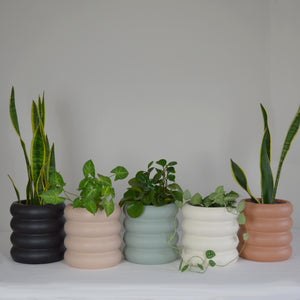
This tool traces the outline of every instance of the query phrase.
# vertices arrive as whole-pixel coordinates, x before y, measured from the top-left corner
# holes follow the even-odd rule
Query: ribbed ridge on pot
[[[177,254],[173,247],[178,243],[178,236],[176,232],[174,239],[170,242],[171,246],[168,243],[172,234],[175,232],[178,224],[176,217],[178,209],[174,203],[159,207],[151,206],[145,206],[143,214],[137,218],[131,218],[126,214],[124,221],[125,232],[124,237],[124,241],[126,245],[124,249],[124,254],[126,259],[131,262],[139,264],[162,264],[177,260]]]
[[[122,256],[120,249],[119,250],[122,241],[119,235],[121,229],[121,225],[119,220],[121,213],[119,206],[115,204],[115,211],[107,218],[105,211],[99,211],[94,215],[83,208],[74,208],[69,204],[65,209],[65,218],[66,216],[65,230],[66,234],[65,243],[66,250],[65,255],[65,259],[66,263],[73,267],[85,269],[100,269],[114,266],[120,263]]]
[[[183,217],[182,227],[183,231],[182,242],[183,248],[182,257],[185,262],[194,265],[202,262],[200,258],[205,258],[205,252],[208,250],[212,250],[217,254],[213,259],[217,264],[222,265],[236,261],[238,257],[238,252],[236,249],[238,242],[237,232],[239,228],[236,215],[227,211],[227,209],[222,207],[218,208],[209,208],[193,206],[189,204],[185,204],[182,209]]]
[[[290,244],[293,238],[290,229],[292,228],[293,222],[291,216],[293,211],[293,207],[291,203],[287,201],[277,199],[275,200],[276,204],[260,204],[254,203],[249,199],[245,199],[245,208],[244,213],[246,217],[246,223],[248,231],[248,239],[244,249],[241,254],[241,257],[251,260],[269,262],[287,260],[292,254],[292,249]],[[242,249],[243,243],[242,237],[246,230],[245,226],[241,226],[238,235],[240,239],[239,249]]]
[[[64,245],[63,243],[65,234],[63,228],[65,220],[63,215],[65,204],[39,206],[37,205],[25,205],[25,201],[22,201],[22,204],[15,202],[11,205],[10,211],[13,217],[10,224],[13,231],[10,238],[12,243],[11,255],[14,260],[21,263],[33,264],[50,263],[63,259],[64,251]]]

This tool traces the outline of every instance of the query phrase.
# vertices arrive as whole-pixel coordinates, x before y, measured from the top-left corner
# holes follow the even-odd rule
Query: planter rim
[[[85,208],[79,207],[74,208],[72,204],[71,203],[65,206],[64,213],[65,217],[70,220],[80,220],[88,222],[93,222],[106,221],[110,220],[119,219],[119,218],[121,214],[121,210],[119,206],[115,204],[114,210],[112,214],[108,216],[106,214],[105,210],[99,210],[99,208],[95,214],[95,215],[90,212]]]
[[[291,202],[287,200],[279,199],[275,199],[275,203],[269,204],[265,204],[254,202],[253,201],[251,198],[245,198],[247,199],[243,199],[240,201],[244,201],[248,204],[246,205],[258,205],[264,207],[268,207],[273,206],[278,204],[291,205]],[[261,200],[261,198],[256,198],[259,199]]]
[[[189,205],[187,206],[192,207],[196,209],[201,209],[206,210],[204,209],[211,210],[223,210],[227,208],[228,207],[222,206],[224,207],[205,207],[192,205],[191,203],[187,202],[183,205]],[[229,209],[231,209],[230,206]],[[234,209],[233,207],[232,209]]]
[[[21,200],[21,204],[19,201],[13,201],[11,204],[11,206],[29,207],[34,208],[41,208],[50,207],[48,208],[54,207],[65,206],[64,202],[56,204],[51,204],[39,205],[25,204],[26,200]]]
[[[162,208],[170,206],[176,206],[175,203],[171,202],[172,203],[168,203],[164,205],[160,206],[151,205],[147,205],[143,204],[145,208],[148,207],[146,208],[153,209]]]

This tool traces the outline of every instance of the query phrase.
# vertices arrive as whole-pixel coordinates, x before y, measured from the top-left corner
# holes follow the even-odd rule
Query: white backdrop
[[[23,196],[26,183],[25,163],[19,141],[10,123],[8,108],[11,85],[15,86],[16,102],[21,130],[28,149],[31,141],[30,109],[32,100],[45,90],[46,108],[46,131],[56,147],[57,168],[63,175],[70,191],[74,190],[79,182],[83,163],[90,158],[94,160],[98,172],[108,173],[116,165],[126,165],[132,177],[138,169],[144,169],[149,161],[164,158],[178,161],[177,180],[184,188],[206,195],[222,184],[228,190],[236,190],[242,197],[246,196],[232,178],[229,161],[232,157],[246,172],[251,190],[259,197],[260,191],[260,179],[258,165],[259,151],[263,130],[259,101],[268,109],[273,146],[272,166],[276,170],[282,143],[289,125],[300,103],[300,17],[300,1],[235,0],[179,1],[166,0],[86,1],[0,0],[0,106],[1,172],[0,231],[9,231],[9,206],[16,198],[7,174],[13,177]],[[300,159],[300,133],[295,139],[284,165],[277,196],[292,201],[295,211],[293,216],[295,227],[300,227],[299,177]],[[119,200],[127,185],[127,181],[117,185],[117,200]]]

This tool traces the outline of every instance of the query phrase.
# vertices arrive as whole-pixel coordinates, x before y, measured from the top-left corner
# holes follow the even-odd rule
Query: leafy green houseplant
[[[74,208],[84,208],[91,213],[95,215],[98,210],[105,210],[107,216],[111,215],[114,210],[114,204],[113,200],[115,197],[115,190],[112,184],[111,177],[114,177],[114,181],[125,179],[128,175],[126,168],[119,166],[115,168],[111,171],[112,175],[110,176],[106,176],[99,174],[96,175],[94,163],[89,159],[83,166],[82,170],[84,177],[80,182],[78,188],[80,192],[79,195],[69,192],[64,189],[65,183],[63,177],[58,172],[54,172],[50,177],[49,183],[46,188],[48,189],[40,196],[44,202],[50,204],[57,204],[68,200],[72,202]],[[62,192],[64,196],[61,196]],[[73,195],[74,199],[71,198]]]
[[[45,203],[60,203],[68,200],[72,202],[65,209],[65,216],[66,220],[65,227],[66,237],[64,242],[66,249],[64,257],[67,264],[73,267],[84,269],[101,269],[111,267],[116,265],[121,261],[122,255],[120,248],[122,241],[119,234],[121,229],[120,219],[121,211],[119,205],[115,206],[113,201],[115,197],[115,190],[112,184],[112,176],[115,181],[126,178],[128,175],[126,168],[119,166],[113,169],[110,176],[106,176],[96,173],[94,163],[89,159],[83,166],[83,178],[80,182],[78,188],[79,194],[71,193],[65,190],[65,183],[61,175],[57,172],[53,173],[46,191],[41,196]]]
[[[125,229],[124,240],[126,245],[124,249],[124,254],[126,259],[132,262],[142,264],[161,264],[171,262],[177,258],[177,253],[174,248],[178,240],[177,232],[173,233],[177,227],[177,222],[176,217],[178,209],[176,205],[182,203],[183,199],[183,193],[181,188],[175,181],[175,166],[178,162],[172,161],[168,163],[166,159],[159,159],[155,166],[153,161],[149,163],[146,171],[138,171],[133,179],[128,180],[130,186],[124,194],[122,199],[119,204],[124,207],[125,215],[124,225]],[[173,234],[172,245],[169,245],[169,241],[172,234]]]
[[[187,189],[183,195],[184,199],[188,201],[182,207],[183,218],[182,227],[183,231],[182,244],[180,271],[188,270],[201,273],[206,271],[209,266],[224,266],[237,260],[239,254],[236,249],[238,242],[237,232],[239,227],[238,223],[245,223],[245,216],[241,212],[244,208],[244,202],[237,203],[236,201],[239,196],[236,192],[232,191],[226,193],[223,186],[218,186],[214,192],[203,198],[199,193],[192,195]],[[247,239],[246,233],[243,239]]]
[[[33,136],[29,156],[27,153],[26,147],[21,135],[15,103],[15,98],[14,87],[12,87],[9,105],[9,111],[12,124],[19,138],[25,158],[27,173],[26,200],[21,200],[19,191],[11,177],[9,176],[17,196],[17,201],[12,203],[10,210],[13,217],[11,221],[11,227],[13,231],[11,238],[12,243],[11,254],[12,258],[17,262],[34,264],[54,262],[62,259],[64,251],[63,243],[64,235],[63,231],[64,221],[63,214],[64,204],[54,205],[46,205],[40,195],[46,190],[49,183],[49,179],[55,171],[55,165],[54,144],[50,147],[48,138],[44,131],[45,121],[45,106],[44,95],[38,98],[38,102],[32,101],[31,112],[31,119]]]
[[[249,237],[246,247],[242,254],[244,258],[261,261],[278,261],[288,259],[292,253],[292,249],[290,245],[292,238],[290,231],[292,224],[291,214],[293,209],[292,204],[288,201],[276,199],[276,194],[281,171],[283,163],[290,148],[291,144],[299,129],[300,123],[300,105],[296,114],[291,123],[284,141],[277,170],[275,182],[274,181],[271,166],[271,137],[268,122],[268,118],[266,110],[261,103],[261,108],[264,124],[264,131],[260,151],[260,156],[261,192],[261,198],[255,197],[251,192],[248,186],[248,182],[245,174],[241,167],[231,159],[231,167],[233,176],[239,185],[249,194],[250,198],[245,200],[245,213],[247,220],[246,224],[248,225]],[[283,232],[287,233],[286,234],[285,244],[283,246],[281,238]],[[263,241],[260,245],[256,243],[264,236]],[[257,247],[265,247],[264,250],[256,251]],[[239,233],[242,234],[245,230],[243,225]],[[272,227],[273,234],[267,230],[268,227]],[[288,225],[283,228],[279,225],[284,223]],[[265,237],[267,232],[269,240]],[[266,221],[263,224],[262,220]],[[255,236],[260,233],[258,237]]]
[[[146,171],[138,171],[134,178],[130,179],[128,183],[130,186],[124,194],[122,199],[119,203],[121,207],[126,205],[126,210],[129,216],[133,218],[139,217],[143,212],[145,206],[150,205],[158,207],[171,203],[183,202],[182,188],[175,182],[175,166],[178,162],[172,161],[168,163],[165,159],[161,159],[156,162],[157,167],[153,167],[154,161],[150,162]],[[152,175],[153,171],[155,174]]]

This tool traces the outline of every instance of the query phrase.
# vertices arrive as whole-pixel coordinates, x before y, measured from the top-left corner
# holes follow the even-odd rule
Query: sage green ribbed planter
[[[125,259],[133,263],[149,265],[169,263],[177,259],[177,254],[174,248],[170,246],[176,246],[178,239],[177,233],[169,246],[170,236],[174,233],[177,228],[178,223],[176,217],[178,209],[175,204],[172,203],[167,205],[159,207],[151,206],[145,206],[141,216],[137,218],[131,218],[124,209],[125,213],[124,225],[125,229],[124,240],[125,244],[124,253]]]

